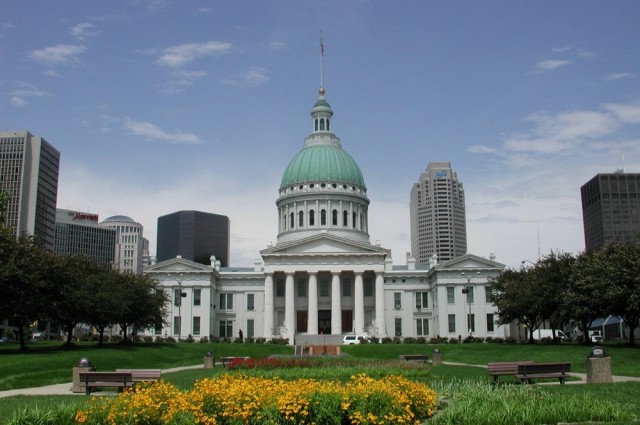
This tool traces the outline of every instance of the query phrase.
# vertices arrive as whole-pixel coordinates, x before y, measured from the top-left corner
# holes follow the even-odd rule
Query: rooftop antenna
[[[323,62],[324,50],[324,46],[322,34],[322,29],[320,32],[320,56],[321,54],[320,61],[320,85],[322,88],[323,84]]]

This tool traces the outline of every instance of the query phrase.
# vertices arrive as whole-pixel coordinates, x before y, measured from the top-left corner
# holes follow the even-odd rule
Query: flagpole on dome
[[[323,85],[323,66],[324,46],[322,34],[322,29],[320,32],[320,82],[320,87],[324,86]]]

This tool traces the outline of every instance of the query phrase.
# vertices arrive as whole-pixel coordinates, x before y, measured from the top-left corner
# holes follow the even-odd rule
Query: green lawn
[[[82,356],[90,358],[99,370],[112,370],[116,368],[166,368],[203,364],[204,355],[209,351],[214,352],[217,357],[235,355],[262,358],[272,354],[289,355],[294,351],[291,347],[272,345],[232,344],[140,344],[129,346],[110,345],[100,348],[92,344],[82,344],[69,349],[62,349],[59,344],[40,343],[30,345],[28,353],[19,353],[14,346],[0,346],[0,390],[67,382],[71,382],[71,370]],[[376,359],[397,359],[400,354],[426,354],[431,356],[435,348],[439,349],[445,362],[485,365],[489,362],[498,361],[530,360],[539,362],[548,361],[570,361],[574,371],[584,372],[586,358],[590,351],[589,347],[579,345],[469,344],[419,345],[371,344],[341,347],[353,359],[363,359],[362,363],[370,370],[376,367]],[[579,395],[587,400],[608,400],[620,403],[640,416],[640,382],[588,385],[554,385],[537,387],[546,394],[556,394],[560,397]],[[456,365],[444,366],[414,371],[413,379],[425,381],[445,398],[455,383],[464,382],[488,382],[489,378],[486,369]],[[21,408],[44,409],[63,404],[79,405],[87,400],[85,396],[51,396],[15,397],[0,399],[0,424],[11,418],[14,412]],[[607,353],[612,356],[613,374],[640,377],[640,349],[621,346],[605,346]],[[222,372],[221,368],[211,369],[193,369],[163,375],[163,379],[188,389],[195,380]],[[473,409],[492,408],[476,405]],[[285,373],[297,374],[294,369]],[[512,386],[509,382],[500,386]],[[379,372],[385,374],[381,365]]]

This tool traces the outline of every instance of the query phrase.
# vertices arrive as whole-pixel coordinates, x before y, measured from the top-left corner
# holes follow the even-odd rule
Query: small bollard
[[[85,393],[85,388],[84,384],[80,382],[80,378],[79,374],[82,372],[88,372],[95,371],[95,368],[92,363],[87,357],[79,359],[77,366],[73,368],[72,373],[72,386],[71,390],[75,393]]]
[[[438,366],[442,364],[442,355],[439,349],[436,348],[433,353],[432,358],[432,365],[434,366]]]
[[[211,352],[207,352],[207,353],[204,357],[204,368],[207,369],[214,368],[215,364],[215,354]]]
[[[603,348],[599,346],[594,346],[590,352],[586,360],[586,383],[608,383],[612,382],[611,357],[607,354]]]

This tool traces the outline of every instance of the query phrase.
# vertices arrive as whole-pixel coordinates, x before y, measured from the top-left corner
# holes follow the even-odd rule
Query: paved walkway
[[[0,398],[22,395],[30,396],[37,395],[86,395],[83,393],[74,393],[71,391],[72,383],[63,383],[39,387],[0,391]],[[581,373],[571,372],[570,375],[580,379],[579,381],[566,381],[566,384],[586,384],[586,373]],[[612,376],[613,382],[640,382],[640,377]],[[162,373],[167,373],[190,369],[196,369],[203,368],[203,364],[191,366],[179,367],[162,370]],[[455,365],[469,367],[487,368],[487,365],[473,365],[449,362],[442,362],[447,365]],[[554,384],[552,381],[550,384]]]

